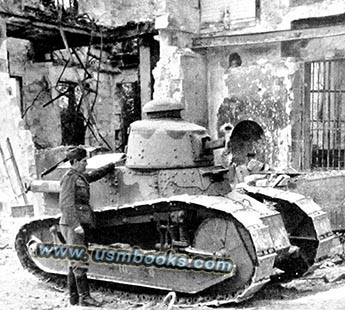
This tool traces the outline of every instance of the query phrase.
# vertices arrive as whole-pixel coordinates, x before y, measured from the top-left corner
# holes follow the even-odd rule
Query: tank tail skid
[[[323,211],[320,206],[311,199],[300,194],[269,187],[258,187],[246,186],[244,189],[247,194],[261,202],[269,204],[282,215],[284,225],[288,233],[291,244],[297,247],[298,251],[292,255],[287,256],[285,262],[280,268],[288,269],[292,266],[288,261],[295,256],[304,265],[304,269],[300,264],[300,269],[299,273],[303,273],[312,265],[316,262],[332,254],[336,254],[336,249],[339,248],[339,240],[336,235],[332,232],[330,222],[326,212]]]

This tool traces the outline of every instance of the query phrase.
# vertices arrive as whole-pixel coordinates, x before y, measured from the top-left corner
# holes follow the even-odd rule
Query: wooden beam
[[[323,27],[294,30],[286,30],[270,32],[237,35],[223,34],[203,34],[193,39],[193,49],[205,48],[229,46],[251,45],[280,42],[284,41],[308,39],[345,35],[345,25],[337,25],[335,26]]]
[[[95,40],[100,40],[102,35],[104,43],[109,43],[123,40],[148,34],[155,34],[159,33],[154,29],[154,24],[151,22],[140,22],[138,23],[130,22],[125,25],[114,28],[107,27],[103,27],[101,32],[98,28],[94,29],[90,26],[81,26],[76,23],[62,23],[61,25],[53,21],[50,23],[40,21],[35,19],[17,15],[12,15],[8,13],[0,12],[1,17],[5,18],[6,22],[10,29],[14,30],[29,29],[27,28],[39,30],[44,33],[45,32],[60,34],[60,26],[67,35],[76,35],[90,37],[91,31]]]
[[[52,20],[51,22],[41,21],[31,16],[27,17],[20,15],[16,15],[5,12],[0,12],[0,15],[6,23],[7,29],[5,37],[11,37],[28,40],[33,43],[36,53],[38,61],[42,61],[45,54],[61,49],[65,48],[60,31],[63,31],[70,47],[73,48],[89,45],[91,36],[92,36],[92,44],[100,44],[101,40],[105,44],[111,44],[116,42],[138,38],[151,37],[158,33],[152,22],[140,22],[138,23],[130,22],[125,25],[114,28],[88,25],[82,26],[75,22],[58,24],[58,20]]]
[[[20,29],[28,27],[32,29],[39,29],[42,31],[54,31],[59,32],[60,26],[59,24],[41,22],[37,20],[34,20],[20,16],[5,16],[8,15],[0,11],[0,16],[5,17],[8,26],[13,29]],[[86,36],[90,36],[91,29],[84,27],[78,26],[77,24],[71,25],[62,24],[61,27],[65,32],[77,34]],[[94,35],[98,36],[101,34],[97,33]]]

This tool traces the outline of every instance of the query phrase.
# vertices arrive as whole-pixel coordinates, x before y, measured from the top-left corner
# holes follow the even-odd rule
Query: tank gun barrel
[[[211,140],[205,139],[203,145],[203,149],[206,150],[213,150],[225,147],[225,138],[221,138],[216,140]]]

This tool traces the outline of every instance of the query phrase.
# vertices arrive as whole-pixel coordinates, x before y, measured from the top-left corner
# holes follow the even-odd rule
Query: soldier
[[[60,221],[60,226],[61,232],[65,239],[68,245],[87,247],[90,236],[90,231],[95,228],[95,219],[92,208],[89,203],[90,195],[90,189],[89,182],[93,182],[103,177],[109,172],[113,171],[115,166],[113,163],[107,165],[89,173],[85,173],[87,164],[86,157],[87,153],[85,149],[78,147],[67,153],[67,158],[71,164],[71,168],[63,177],[61,181],[61,188],[59,202],[62,214]],[[70,297],[70,304],[74,305],[78,304],[80,299],[80,305],[85,306],[94,306],[98,307],[102,305],[90,296],[87,276],[88,264],[81,261],[69,261],[69,272],[67,278]]]

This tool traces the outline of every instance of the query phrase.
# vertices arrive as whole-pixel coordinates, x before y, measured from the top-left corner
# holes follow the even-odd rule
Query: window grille
[[[305,142],[306,168],[324,170],[345,169],[345,58],[338,60],[330,60],[309,62],[305,64],[305,121],[306,119]]]

